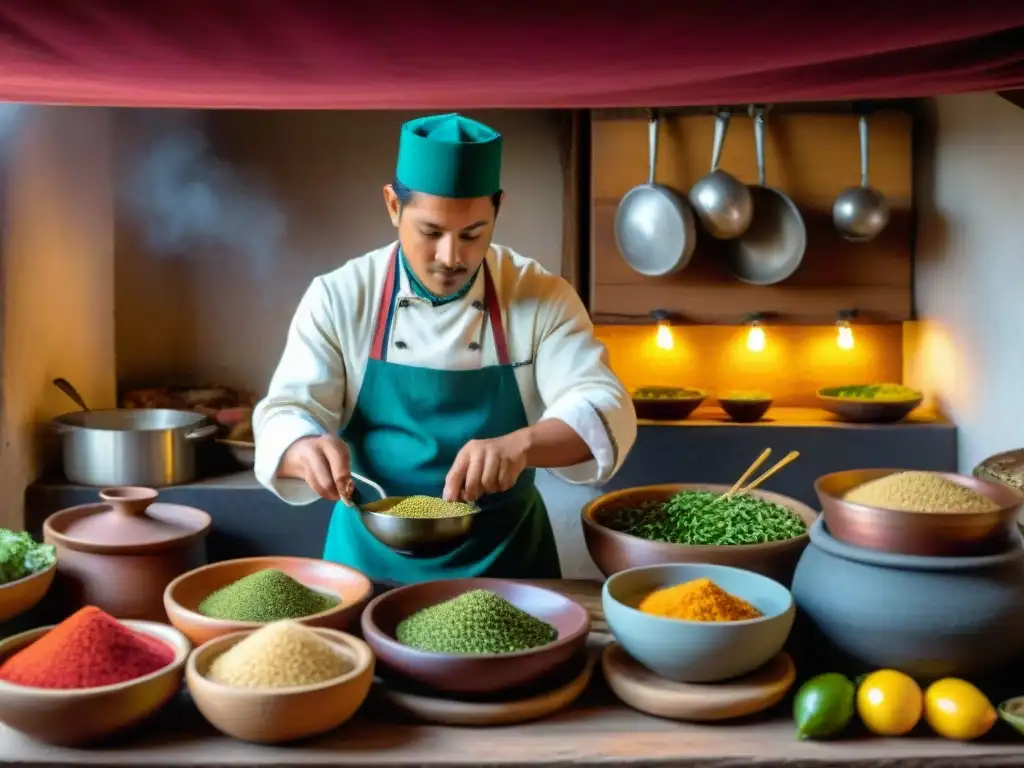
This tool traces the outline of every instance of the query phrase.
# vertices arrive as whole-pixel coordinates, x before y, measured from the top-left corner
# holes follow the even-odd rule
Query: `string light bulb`
[[[652,319],[656,320],[655,340],[656,346],[660,349],[667,351],[671,351],[674,347],[674,335],[671,326],[669,312],[662,310],[656,310],[651,313]]]
[[[759,314],[753,314],[747,317],[747,321],[749,328],[747,335],[746,344],[747,348],[750,352],[757,353],[764,351],[766,344],[765,332],[762,324],[763,320],[763,315]]]
[[[851,325],[851,321],[856,315],[856,310],[842,310],[837,313],[836,328],[837,328],[836,341],[838,347],[843,350],[852,350],[855,345],[854,333]]]

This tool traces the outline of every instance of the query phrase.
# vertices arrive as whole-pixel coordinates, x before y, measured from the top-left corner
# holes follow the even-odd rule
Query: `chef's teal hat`
[[[475,120],[452,113],[413,119],[401,127],[396,173],[396,180],[413,191],[449,198],[468,198],[489,196],[499,191],[502,154],[502,136],[489,127]]]

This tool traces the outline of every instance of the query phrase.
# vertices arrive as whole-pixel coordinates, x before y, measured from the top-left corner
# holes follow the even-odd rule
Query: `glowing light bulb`
[[[766,340],[764,330],[756,321],[752,323],[747,336],[747,347],[750,352],[762,352],[765,348]]]
[[[660,349],[668,351],[674,349],[674,337],[670,325],[666,322],[659,322],[656,331],[656,344]]]
[[[847,321],[839,321],[837,324],[837,334],[836,341],[839,348],[845,350],[851,350],[855,347],[855,342],[852,328]]]

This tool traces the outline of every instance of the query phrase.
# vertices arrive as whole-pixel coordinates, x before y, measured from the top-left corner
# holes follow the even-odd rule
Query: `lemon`
[[[866,727],[875,734],[883,736],[900,736],[909,733],[919,723],[923,709],[923,696],[920,688],[914,680],[902,672],[886,669],[873,672],[862,680],[857,691],[856,703],[858,715]]]
[[[928,723],[937,734],[946,738],[965,741],[981,737],[991,729],[997,720],[997,712],[984,694],[973,685],[960,679],[946,678],[933,683],[925,692],[925,716]]]

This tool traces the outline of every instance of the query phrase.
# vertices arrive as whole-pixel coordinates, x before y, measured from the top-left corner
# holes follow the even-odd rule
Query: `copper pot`
[[[155,503],[158,495],[154,489],[137,487],[106,488],[99,492],[100,502],[70,507],[50,515],[43,525],[44,541],[56,547],[58,588],[69,610],[92,604],[121,619],[168,621],[163,606],[163,591],[174,578],[207,562],[205,540],[212,522],[210,516],[202,510],[175,504]]]

